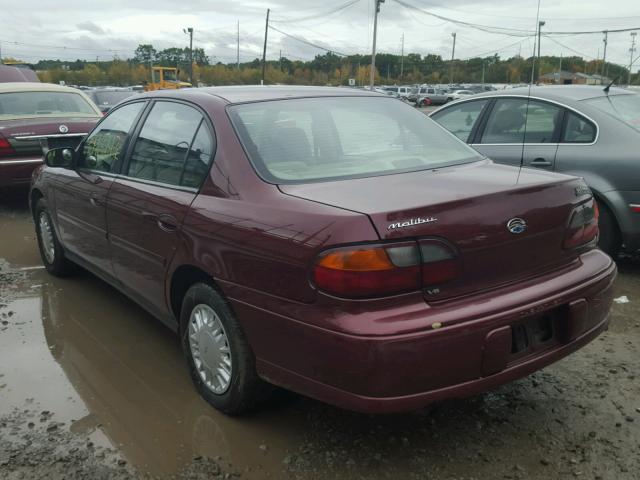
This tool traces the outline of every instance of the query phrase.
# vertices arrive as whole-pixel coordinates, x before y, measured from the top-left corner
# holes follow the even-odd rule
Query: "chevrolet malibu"
[[[607,327],[616,265],[598,248],[598,206],[581,178],[494,164],[421,113],[399,100],[364,91],[308,87],[222,87],[156,92],[127,99],[108,114],[76,149],[53,149],[46,154],[46,165],[34,173],[30,198],[42,259],[51,275],[66,275],[78,264],[122,291],[179,334],[195,386],[205,399],[225,413],[238,414],[256,405],[274,384],[341,407],[366,412],[388,412],[415,409],[441,399],[472,395],[534,372],[589,343]]]

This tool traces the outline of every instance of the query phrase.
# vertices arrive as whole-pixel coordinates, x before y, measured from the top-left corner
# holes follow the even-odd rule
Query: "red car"
[[[599,212],[590,191],[581,179],[547,172],[493,164],[411,106],[392,98],[346,89],[303,87],[221,87],[157,92],[130,98],[110,112],[76,150],[60,149],[47,152],[46,165],[35,173],[30,196],[42,258],[49,273],[64,276],[77,263],[121,290],[179,334],[196,387],[208,402],[226,413],[240,413],[255,404],[272,383],[345,408],[368,412],[387,412],[416,409],[437,400],[474,394],[532,373],[589,343],[607,327],[616,267],[608,256],[596,248]]]
[[[0,83],[0,187],[28,186],[34,169],[42,163],[43,145],[47,148],[51,147],[76,146],[84,135],[90,132],[102,115],[100,111],[81,91],[72,88],[51,84],[28,82],[16,82],[14,83]]]

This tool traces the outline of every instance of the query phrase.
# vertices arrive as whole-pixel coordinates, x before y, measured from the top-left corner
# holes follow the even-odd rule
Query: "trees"
[[[150,64],[180,68],[180,78],[186,81],[189,68],[189,48],[173,47],[158,51],[151,44],[139,44],[132,59],[89,62],[81,60],[69,62],[54,60],[39,61],[35,66],[44,81],[58,82],[62,80],[68,84],[89,85],[118,85],[139,84],[150,77]],[[292,60],[285,57],[267,62],[266,81],[272,83],[311,85],[348,85],[348,78],[354,78],[358,86],[369,85],[370,55],[341,56],[328,51],[308,61]],[[448,83],[451,61],[434,54],[407,53],[404,58],[403,73],[401,77],[401,56],[388,53],[381,53],[377,55],[376,83],[393,84]],[[532,60],[516,56],[506,59],[494,55],[463,60],[456,59],[453,64],[455,80],[461,83],[480,83],[483,77],[486,83],[521,83],[530,81]],[[235,63],[210,65],[210,59],[202,48],[195,48],[193,52],[194,68],[194,81],[212,85],[243,84],[260,84],[262,63],[259,58],[241,64],[238,70]],[[602,61],[586,61],[578,56],[562,57],[562,70],[592,74],[602,72]],[[557,71],[560,67],[560,57],[546,56],[540,60],[542,74]],[[614,78],[619,75],[626,81],[628,69],[614,64],[607,64],[608,76]],[[638,84],[640,75],[634,75],[631,79]]]

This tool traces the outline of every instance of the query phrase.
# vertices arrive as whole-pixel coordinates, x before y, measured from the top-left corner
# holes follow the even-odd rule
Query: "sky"
[[[301,40],[341,53],[370,54],[372,45],[374,0],[328,0],[324,2],[305,2],[298,0],[133,0],[56,0],[1,0],[0,45],[2,56],[13,56],[32,63],[40,59],[88,60],[132,57],[137,44],[150,43],[158,50],[174,46],[188,46],[188,37],[182,30],[187,27],[194,27],[194,46],[203,48],[213,62],[231,63],[236,61],[237,22],[240,22],[240,61],[249,61],[262,55],[266,10],[271,8],[270,25],[288,35],[269,29],[267,57],[274,60],[281,55],[293,59],[307,60],[324,51]],[[536,30],[537,0],[433,0],[387,0],[381,6],[378,22],[378,52],[401,54],[403,34],[405,53],[438,54],[450,59],[452,52],[452,33],[456,33],[455,59],[497,54],[504,58],[519,54],[530,57],[534,48],[534,39],[528,33]],[[636,0],[540,0],[540,20],[545,21],[542,32],[598,31],[640,27],[640,2]],[[587,59],[603,58],[603,33],[585,35],[551,35],[541,40],[542,55],[580,55]],[[608,34],[607,61],[629,66],[631,39],[630,32]],[[511,30],[488,31],[449,20]],[[638,36],[634,58],[640,56],[640,34]],[[640,64],[638,59],[632,70],[637,71]]]

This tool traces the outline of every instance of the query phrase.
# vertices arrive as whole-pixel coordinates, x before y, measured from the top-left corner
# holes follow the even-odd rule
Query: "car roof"
[[[558,101],[564,101],[569,100],[578,101],[605,96],[604,87],[600,85],[598,86],[576,85],[553,85],[551,86],[544,86],[520,87],[488,92],[484,92],[477,95],[477,97],[490,96],[507,96],[511,95],[524,96],[529,96]],[[609,91],[610,96],[617,95],[634,94],[635,92],[622,88],[616,87],[611,87]]]
[[[80,90],[70,87],[48,83],[30,82],[8,82],[6,83],[0,83],[0,93],[19,92],[30,92],[28,91],[37,92],[61,92],[80,93]]]
[[[353,96],[367,96],[389,98],[377,92],[345,87],[328,87],[306,86],[272,85],[266,86],[254,85],[252,86],[231,86],[192,88],[168,91],[168,90],[155,91],[153,96],[160,95],[164,92],[172,92],[167,94],[174,97],[189,96],[196,94],[206,94],[220,98],[229,103],[236,103],[253,102],[282,99],[320,97]]]

